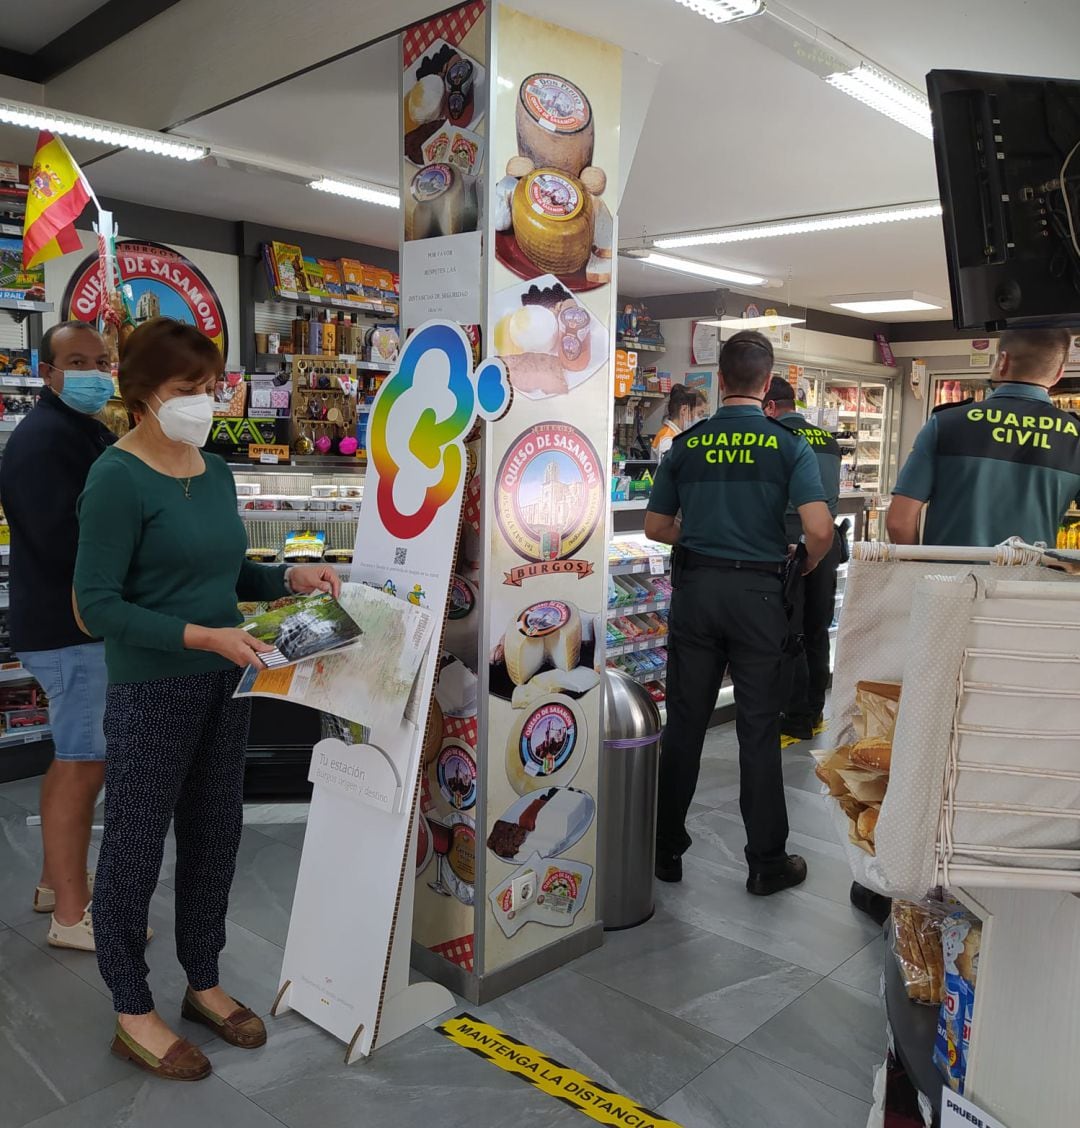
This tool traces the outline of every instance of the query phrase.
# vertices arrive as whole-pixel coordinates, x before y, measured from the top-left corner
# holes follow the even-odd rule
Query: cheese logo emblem
[[[536,777],[553,775],[569,761],[578,743],[578,729],[575,714],[562,702],[552,701],[538,707],[525,721],[519,739],[519,753],[522,765],[527,774]]]
[[[432,164],[424,168],[414,177],[411,187],[412,194],[418,202],[425,202],[437,198],[448,190],[453,182],[453,172],[447,164]]]
[[[510,387],[502,361],[488,359],[474,373],[471,345],[459,325],[435,319],[418,328],[408,340],[391,374],[382,384],[371,411],[368,441],[369,462],[376,474],[376,501],[381,522],[390,536],[400,541],[416,539],[430,526],[439,510],[460,492],[466,464],[464,439],[478,414],[487,419],[497,419],[510,404]]]
[[[537,214],[561,219],[575,216],[583,207],[583,197],[577,186],[567,178],[555,172],[544,171],[535,174],[529,182],[528,188],[529,200],[532,208]]]
[[[535,74],[526,79],[520,87],[520,97],[523,105],[537,124],[552,133],[572,133],[582,130],[591,122],[592,114],[591,108],[585,96],[574,84],[563,78],[550,74]]]
[[[496,517],[502,535],[520,556],[530,561],[562,561],[579,551],[596,528],[603,508],[603,491],[608,487],[596,451],[587,438],[568,423],[542,422],[519,435],[510,445],[499,467],[496,489]]]
[[[440,792],[448,804],[456,810],[469,810],[475,805],[477,789],[477,772],[476,765],[470,750],[463,744],[453,741],[446,741],[436,761],[436,776]]]
[[[475,598],[472,590],[467,582],[460,576],[455,575],[453,579],[449,594],[448,620],[458,621],[468,617],[474,608]]]
[[[560,601],[545,601],[533,605],[521,612],[517,620],[519,632],[529,638],[540,638],[551,634],[568,624],[572,617],[571,609],[567,604]]]
[[[541,884],[538,900],[542,904],[547,897],[553,898],[569,907],[577,898],[580,885],[581,875],[553,867],[549,868]]]

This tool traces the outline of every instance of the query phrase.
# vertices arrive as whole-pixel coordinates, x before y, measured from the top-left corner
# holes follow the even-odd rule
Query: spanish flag
[[[27,270],[62,254],[81,249],[81,242],[74,228],[74,223],[92,197],[82,173],[61,139],[41,130],[30,176],[23,235],[23,269]]]

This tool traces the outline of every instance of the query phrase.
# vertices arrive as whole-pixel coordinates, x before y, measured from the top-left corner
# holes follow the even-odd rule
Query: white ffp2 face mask
[[[163,402],[157,395],[159,410],[153,413],[166,437],[174,441],[186,443],[196,447],[202,447],[208,439],[213,421],[213,401],[206,393],[175,397]]]

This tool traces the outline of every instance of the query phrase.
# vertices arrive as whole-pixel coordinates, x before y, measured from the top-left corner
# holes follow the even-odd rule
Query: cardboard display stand
[[[347,1062],[409,1031],[453,1005],[449,991],[432,983],[408,984],[408,968],[415,848],[415,814],[421,767],[421,750],[440,654],[438,629],[417,678],[406,714],[394,728],[370,729],[364,743],[350,745],[326,739],[314,748],[310,778],[314,787],[282,970],[282,984],[272,1013],[293,1008],[347,1043]],[[471,345],[461,329],[448,321],[430,321],[414,331],[372,406],[369,430],[369,461],[364,501],[359,518],[351,579],[422,603],[440,623],[445,619],[467,467],[464,442],[478,415],[494,420],[510,405],[510,390],[502,363],[492,359],[473,371]]]

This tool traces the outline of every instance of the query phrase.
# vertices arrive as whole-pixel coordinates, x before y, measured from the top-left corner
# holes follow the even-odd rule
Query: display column
[[[446,14],[404,33],[402,310],[405,331],[436,315],[480,327],[483,354],[502,358],[514,390],[510,411],[474,437],[438,695],[443,718],[442,739],[429,745],[421,785],[413,963],[472,1000],[485,1000],[566,962],[602,942],[598,910],[598,764],[600,745],[614,350],[616,216],[621,187],[647,108],[655,70],[620,48],[497,5],[476,3]]]

